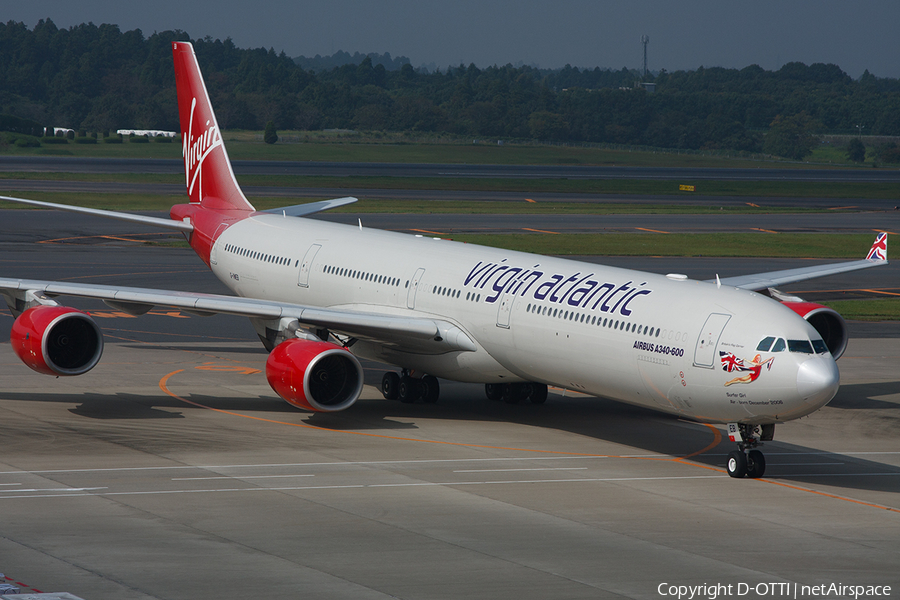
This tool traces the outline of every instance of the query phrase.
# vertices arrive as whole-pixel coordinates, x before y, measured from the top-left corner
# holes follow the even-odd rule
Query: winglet
[[[867,260],[882,261],[887,261],[887,233],[881,231],[877,236],[875,241],[869,251],[866,257]]]
[[[183,145],[183,153],[187,192],[191,203],[214,209],[235,209],[243,211],[254,211],[253,207],[243,194],[235,178],[225,148],[221,134],[193,48],[189,42],[172,42],[175,69],[178,107]]]

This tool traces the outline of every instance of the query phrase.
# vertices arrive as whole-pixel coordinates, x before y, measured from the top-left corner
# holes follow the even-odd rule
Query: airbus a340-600
[[[733,477],[762,477],[766,463],[757,445],[773,438],[774,425],[815,412],[835,396],[839,384],[838,359],[848,343],[843,319],[833,310],[778,293],[777,285],[886,264],[886,234],[880,234],[864,260],[707,281],[691,280],[681,275],[662,275],[307,219],[306,215],[356,201],[350,197],[265,211],[255,210],[236,182],[191,43],[174,42],[173,47],[188,203],[172,206],[169,220],[8,198],[4,199],[88,213],[182,231],[197,254],[237,296],[210,295],[125,287],[0,278],[0,289],[16,319],[10,337],[17,356],[36,372],[58,376],[84,374],[101,360],[102,332],[88,314],[58,304],[53,298],[67,295],[99,299],[120,310],[139,315],[161,305],[200,314],[222,313],[249,317],[269,352],[265,376],[278,395],[297,407],[314,411],[338,411],[350,408],[362,394],[363,374],[357,355],[397,366],[399,371],[384,374],[381,391],[387,399],[437,401],[440,378],[484,384],[488,397],[544,402],[549,385],[613,399],[707,423],[727,424],[729,437],[739,445],[728,457],[727,470]]]

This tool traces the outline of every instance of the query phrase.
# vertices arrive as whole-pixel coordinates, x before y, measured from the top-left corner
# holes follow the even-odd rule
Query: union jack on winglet
[[[881,231],[878,235],[869,252],[866,257],[867,260],[883,261],[887,260],[887,233]]]

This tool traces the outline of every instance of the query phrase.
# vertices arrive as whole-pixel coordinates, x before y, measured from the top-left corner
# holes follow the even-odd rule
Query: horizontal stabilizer
[[[124,221],[177,230],[184,232],[193,232],[193,227],[190,223],[168,219],[147,216],[136,214],[81,207],[63,204],[44,202],[4,196],[0,196],[0,200],[2,200],[44,208],[74,212]]]
[[[285,207],[267,210],[261,212],[275,214],[282,214],[286,216],[300,217],[328,210],[357,202],[359,200],[354,197],[343,197],[345,198],[332,199]]]

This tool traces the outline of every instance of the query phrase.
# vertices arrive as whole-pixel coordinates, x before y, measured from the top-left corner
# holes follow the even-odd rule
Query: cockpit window
[[[780,352],[784,351],[786,346],[784,338],[778,338],[772,348],[771,352]]]
[[[759,344],[756,349],[757,351],[762,352],[767,352],[771,349],[772,344],[775,340],[775,337],[770,336],[763,339]]]
[[[788,348],[790,352],[810,354],[813,354],[813,350],[812,345],[808,340],[788,340]]]
[[[821,338],[816,340],[812,340],[812,344],[814,349],[817,354],[823,354],[829,352],[828,348],[825,342]]]

